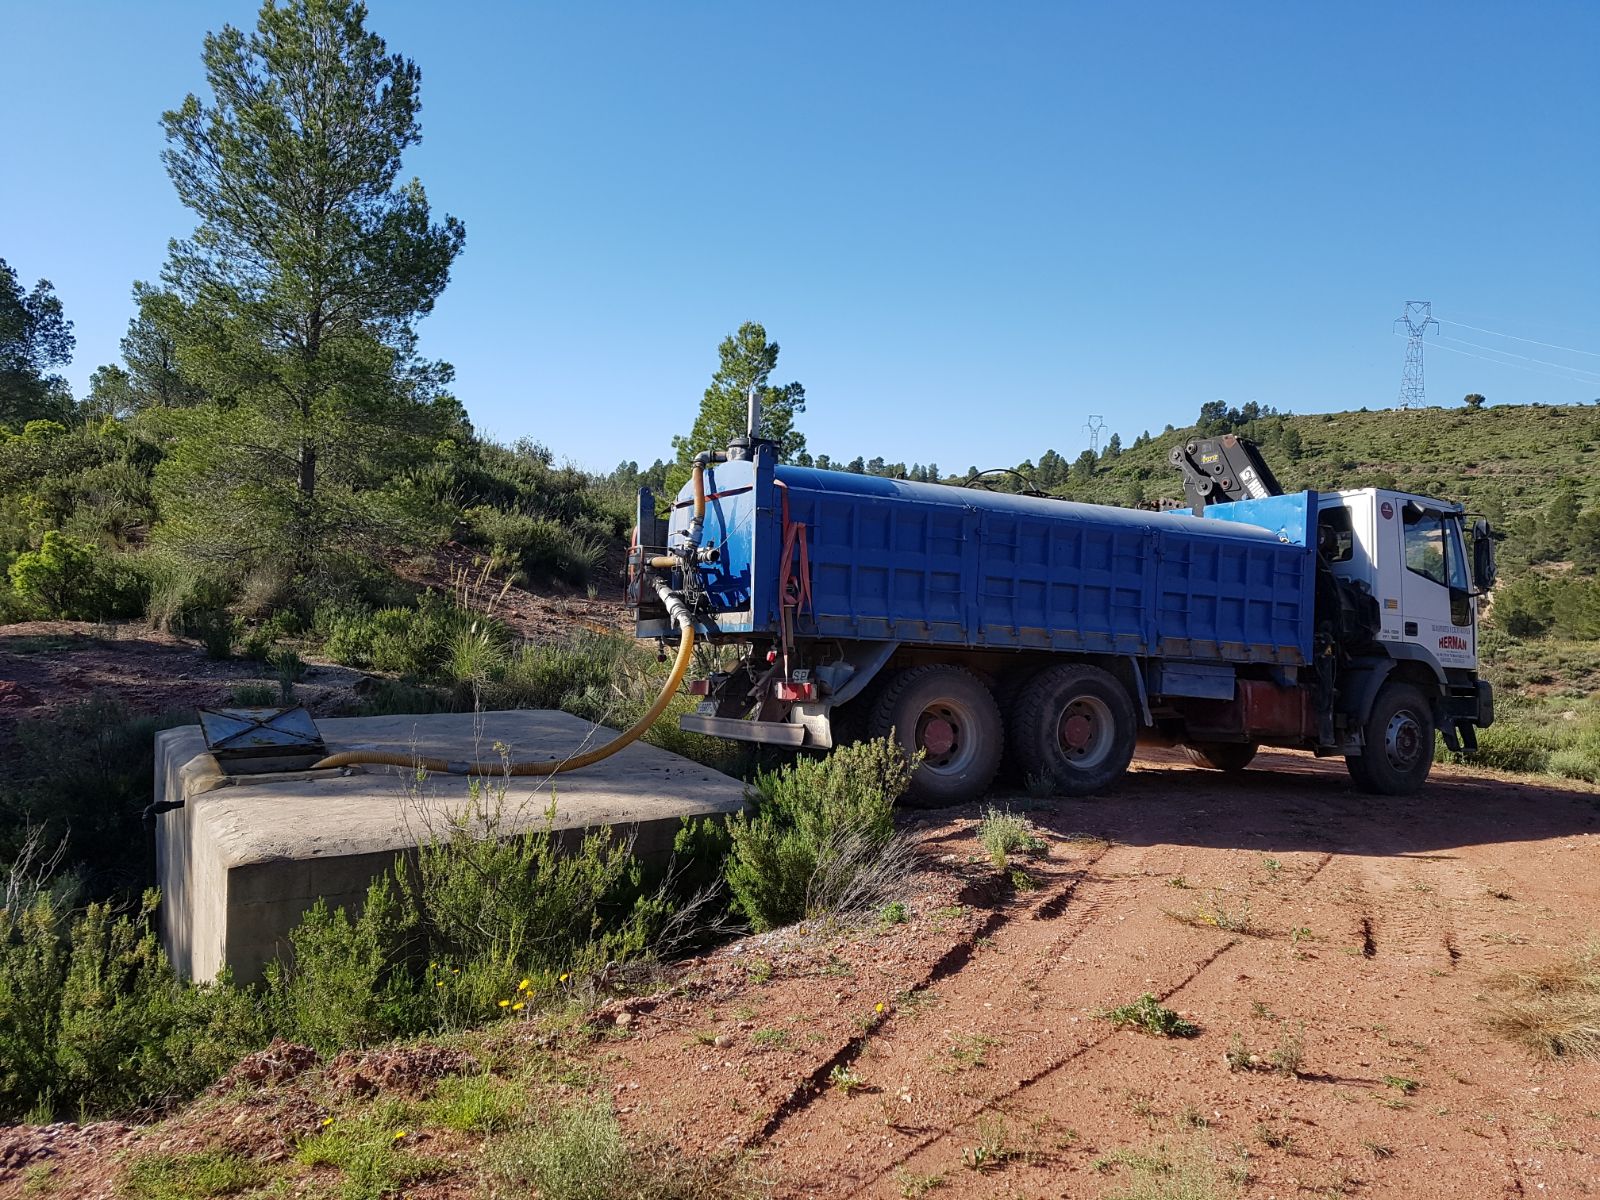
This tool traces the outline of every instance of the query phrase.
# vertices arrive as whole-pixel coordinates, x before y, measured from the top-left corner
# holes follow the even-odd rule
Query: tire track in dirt
[[[872,1194],[873,1190],[919,1155],[941,1160],[959,1160],[953,1142],[968,1140],[961,1135],[988,1114],[1001,1109],[1018,1097],[1088,1055],[1112,1043],[1121,1033],[1109,1025],[1092,1026],[1097,1032],[1041,1064],[1013,1084],[997,1090],[944,1129],[923,1137],[843,1194],[850,1197]],[[1117,935],[1116,926],[1099,923],[1095,918],[1110,905],[1108,899],[1100,895],[1080,909],[1077,925],[1062,938],[1061,951],[1044,964],[1038,983],[1042,987],[1049,975],[1064,963],[1066,953],[1085,933]],[[1193,983],[1246,939],[1233,935],[1200,956],[1181,976],[1144,989],[1164,1004]],[[1273,904],[1270,915],[1274,919],[1316,885],[1335,856],[1330,851],[1316,854],[1309,868],[1287,878],[1294,886]],[[1142,881],[1137,877],[1124,877],[1107,883],[1136,884]],[[1250,939],[1277,940],[1273,934],[1261,931]],[[1194,934],[1186,930],[1174,936],[1192,941]],[[1072,964],[1081,971],[1087,960],[1079,958]],[[1175,920],[1170,925],[1174,932],[1185,928]],[[939,1154],[940,1146],[948,1146],[948,1153]]]
[[[1234,939],[1197,946],[1194,931],[1174,922],[1161,922],[1145,946],[1127,947],[1119,931],[1149,873],[1140,869],[1151,849],[1113,844],[1077,869],[1074,879],[1031,908],[1030,919],[1010,920],[927,1012],[898,1010],[852,1047],[850,1057],[813,1074],[814,1089],[771,1124],[763,1143],[796,1195],[851,1195],[1033,1081],[1059,1069],[1113,1032],[1096,1024],[1087,1036],[1067,1032],[1101,1008],[1146,991],[1165,997],[1183,986],[1232,948]],[[855,1067],[879,1090],[878,1121],[860,1102],[842,1108],[823,1086],[834,1066]],[[838,1141],[841,1121],[873,1151],[870,1173],[857,1177],[850,1164],[866,1162],[866,1153],[830,1159],[822,1170],[805,1152],[810,1141]],[[1041,986],[1068,957],[1081,978],[1047,998]],[[1082,954],[1067,954],[1090,934]],[[1071,1005],[1060,1004],[1061,992],[1072,997]]]
[[[1065,884],[1055,889],[1021,915],[1005,904],[997,908],[966,938],[941,956],[907,993],[907,1003],[915,1007],[918,997],[928,995],[935,985],[961,971],[971,960],[978,947],[988,942],[1006,927],[1020,921],[1040,919],[1042,911],[1052,909],[1057,913],[1064,910],[1097,863],[1112,847],[1107,842],[1091,857],[1074,870]],[[746,1148],[770,1140],[786,1122],[802,1113],[824,1092],[829,1079],[835,1071],[848,1070],[861,1056],[877,1033],[894,1018],[892,1013],[887,1013],[858,1036],[851,1038],[834,1054],[817,1066],[810,1074],[745,1142]]]

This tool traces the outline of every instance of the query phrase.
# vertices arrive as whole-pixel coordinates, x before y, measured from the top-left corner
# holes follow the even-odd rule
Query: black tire
[[[1412,684],[1391,680],[1379,692],[1364,726],[1364,752],[1358,756],[1346,756],[1347,769],[1359,789],[1369,793],[1385,795],[1404,795],[1413,793],[1422,787],[1430,772],[1435,750],[1435,724],[1432,706],[1422,691]]]
[[[999,677],[991,688],[1005,729],[1010,730],[1014,723],[1017,706],[1021,693],[1038,672],[1039,668],[1031,667],[1024,670],[1009,672]],[[1011,749],[1009,738],[1004,738],[1001,760],[996,781],[1008,787],[1022,787],[1026,782],[1023,771]]]
[[[1010,730],[1012,753],[1027,777],[1052,780],[1056,791],[1075,796],[1097,793],[1116,781],[1126,770],[1133,755],[1138,731],[1137,714],[1125,688],[1113,675],[1095,666],[1067,664],[1046,669],[1027,684],[1019,698]]]
[[[893,737],[909,756],[923,750],[925,757],[914,773],[904,803],[912,807],[941,807],[977,799],[986,792],[998,768],[1003,745],[1003,724],[990,690],[973,673],[956,666],[930,665],[903,670],[887,681],[869,716],[868,727],[871,737]]]
[[[1257,754],[1259,747],[1257,743],[1204,742],[1184,745],[1182,750],[1192,764],[1199,767],[1230,773],[1238,773],[1245,770]]]

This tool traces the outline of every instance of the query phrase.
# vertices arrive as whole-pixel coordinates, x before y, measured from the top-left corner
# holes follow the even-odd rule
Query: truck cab
[[[1377,601],[1380,622],[1377,638],[1393,656],[1425,662],[1443,679],[1445,669],[1475,670],[1477,666],[1477,595],[1469,572],[1461,506],[1425,496],[1383,489],[1366,488],[1319,495],[1319,529],[1326,559],[1335,575],[1365,587]]]

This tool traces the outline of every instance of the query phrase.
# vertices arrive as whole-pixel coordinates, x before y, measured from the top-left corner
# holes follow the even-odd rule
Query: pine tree
[[[403,153],[419,141],[420,72],[365,27],[366,9],[350,0],[266,0],[251,35],[229,25],[206,38],[203,55],[210,100],[191,95],[163,117],[168,143],[163,159],[181,200],[199,219],[192,237],[175,242],[163,277],[181,377],[214,401],[174,413],[172,427],[180,439],[159,473],[169,539],[195,555],[231,561],[284,557],[304,572],[329,551],[367,548],[395,536],[399,514],[380,488],[462,418],[457,404],[443,392],[451,369],[416,357],[415,325],[441,295],[466,234],[454,217],[435,224],[421,182],[398,180]]]

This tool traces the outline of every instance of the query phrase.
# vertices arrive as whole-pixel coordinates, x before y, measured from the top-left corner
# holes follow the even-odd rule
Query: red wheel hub
[[[1092,724],[1089,718],[1080,714],[1066,716],[1061,725],[1061,740],[1064,746],[1073,750],[1083,749],[1090,742],[1092,731]]]
[[[926,721],[921,730],[920,746],[934,756],[942,756],[950,752],[955,742],[955,730],[946,719],[935,717]]]

